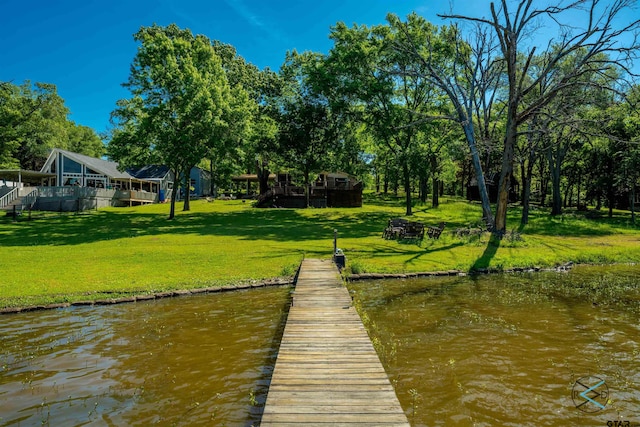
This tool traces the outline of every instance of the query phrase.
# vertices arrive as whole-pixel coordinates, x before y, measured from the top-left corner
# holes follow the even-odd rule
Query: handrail
[[[15,188],[14,188],[8,193],[1,197],[0,198],[0,208],[6,207],[7,206],[11,203],[18,198],[18,192],[19,188],[17,187]]]
[[[22,206],[29,206],[30,210],[32,208],[36,202],[38,198],[39,193],[37,188],[36,188],[22,198]]]

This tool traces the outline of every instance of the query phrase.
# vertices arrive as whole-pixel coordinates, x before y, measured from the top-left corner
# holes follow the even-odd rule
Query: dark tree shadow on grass
[[[476,260],[471,268],[472,271],[484,269],[488,268],[492,260],[495,256],[499,248],[501,243],[501,239],[493,235],[492,234],[481,257]]]
[[[413,256],[403,263],[408,264],[421,258],[429,255],[436,252],[452,250],[452,249],[465,245],[461,242],[457,242],[459,243],[454,243],[444,246],[432,249],[428,249],[418,252]]]
[[[357,238],[381,236],[389,216],[386,212],[374,213],[366,211],[326,211],[328,215],[309,217],[296,209],[248,209],[225,213],[190,213],[176,216],[173,221],[168,221],[165,213],[149,213],[109,210],[13,223],[0,224],[0,246],[75,245],[110,240],[147,236],[178,235],[226,236],[244,240],[264,240],[288,242],[301,242],[312,240],[333,239],[334,228],[338,230],[339,238]]]

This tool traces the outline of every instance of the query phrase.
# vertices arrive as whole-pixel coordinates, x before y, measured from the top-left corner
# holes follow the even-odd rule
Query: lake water
[[[25,313],[0,317],[0,425],[31,426],[37,425],[66,426],[95,425],[99,426],[148,425],[176,426],[249,425],[259,422],[290,298],[290,287],[275,287],[241,291],[182,297],[110,306],[72,308],[50,311]]]
[[[542,273],[366,282],[355,282],[350,287],[361,312],[367,320],[368,328],[405,411],[413,425],[445,426],[606,426],[608,421],[640,421],[640,268],[619,266],[614,268],[575,268],[571,273]],[[600,378],[606,382],[589,393],[588,388],[598,384]],[[594,403],[580,396],[584,392]]]
[[[571,273],[546,273],[352,282],[349,287],[410,421],[417,426],[558,426],[606,426],[608,421],[640,421],[640,268],[618,266],[614,268],[575,268]],[[259,423],[290,299],[289,286],[166,299],[110,306],[82,307],[0,316],[0,425],[99,426],[171,426],[250,425]],[[585,392],[595,403],[580,396]]]

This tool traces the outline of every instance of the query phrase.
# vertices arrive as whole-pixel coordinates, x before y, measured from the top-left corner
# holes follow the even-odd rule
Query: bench
[[[417,222],[410,222],[406,225],[404,234],[402,238],[407,239],[423,239],[425,231],[423,223]]]
[[[445,222],[441,222],[438,227],[429,226],[427,232],[428,237],[434,239],[438,239],[440,236],[445,227]]]
[[[413,222],[400,218],[393,218],[395,219],[390,219],[387,226],[383,232],[383,238],[388,239],[421,239],[424,237],[425,229],[423,224],[419,222]]]
[[[409,221],[401,218],[394,218],[389,220],[387,226],[383,232],[383,238],[388,239],[399,239],[403,237],[405,230],[405,228]]]

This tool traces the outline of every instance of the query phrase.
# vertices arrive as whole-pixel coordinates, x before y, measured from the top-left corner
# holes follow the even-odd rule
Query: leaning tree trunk
[[[480,159],[475,140],[475,136],[473,130],[473,124],[471,120],[463,121],[463,128],[468,145],[471,153],[472,165],[474,169],[483,211],[483,220],[486,224],[489,230],[493,230],[495,225],[485,181]]]

